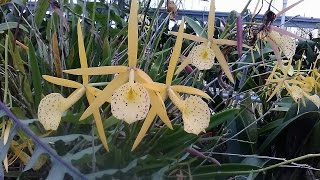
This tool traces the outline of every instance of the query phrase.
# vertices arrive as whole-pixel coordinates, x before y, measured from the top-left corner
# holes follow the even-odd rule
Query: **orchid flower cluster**
[[[273,51],[280,67],[281,63],[282,65],[282,58],[281,54],[282,54],[288,59],[292,58],[294,56],[296,48],[296,39],[300,40],[304,40],[304,39],[295,34],[292,33],[283,29],[273,26],[271,23],[268,25],[261,31],[257,34],[258,38],[265,41],[269,43],[270,46]],[[304,1],[305,0],[301,0],[289,6],[275,14],[274,15],[273,19],[275,19],[286,12],[287,11],[292,8]]]
[[[208,105],[202,98],[212,101],[211,97],[201,90],[192,87],[181,85],[172,85],[174,75],[178,74],[186,67],[191,64],[200,70],[206,70],[211,69],[216,59],[230,82],[235,82],[226,59],[219,47],[220,45],[235,46],[247,48],[251,48],[240,41],[236,41],[225,39],[218,39],[214,38],[215,14],[215,1],[211,0],[208,22],[207,37],[202,37],[195,35],[184,33],[184,19],[182,19],[178,32],[169,32],[176,37],[176,40],[169,62],[165,83],[154,82],[147,73],[139,69],[138,54],[138,25],[141,18],[138,13],[139,6],[137,0],[132,0],[128,22],[128,65],[88,67],[88,65],[80,22],[77,23],[78,42],[80,62],[81,68],[65,70],[63,72],[69,74],[82,76],[82,83],[66,79],[45,75],[42,77],[47,81],[60,86],[76,89],[73,93],[66,98],[57,93],[52,93],[44,97],[39,104],[38,113],[38,118],[40,122],[46,130],[56,130],[59,126],[63,113],[79,100],[85,94],[89,105],[80,118],[81,121],[93,114],[96,125],[98,134],[102,143],[107,151],[109,150],[100,112],[99,108],[106,102],[110,104],[112,115],[118,119],[130,124],[134,123],[140,120],[144,120],[141,129],[138,134],[132,148],[133,151],[140,143],[146,134],[156,116],[171,130],[173,127],[166,111],[165,101],[169,98],[172,102],[181,112],[185,131],[197,135],[205,131],[210,122],[210,117],[212,113]],[[298,76],[294,80],[287,81],[288,73],[295,47],[295,41],[285,35],[280,35],[279,31],[272,31],[268,30],[261,33],[267,33],[266,37],[270,42],[278,59],[281,50],[289,59],[291,59],[283,74],[276,73],[277,67],[284,67],[281,60],[275,68],[268,80],[269,84],[276,82],[280,84],[275,88],[286,88],[291,95],[297,100],[306,97],[311,100],[319,107],[320,105],[320,100],[318,96],[310,95],[311,90],[315,85],[310,78],[311,84],[301,87],[302,79],[308,77]],[[177,66],[181,52],[182,45],[184,38],[198,43],[183,61],[177,69]],[[99,84],[107,84],[102,91],[95,87],[96,83],[89,83],[89,76],[100,75],[111,75],[114,74],[114,78],[109,82],[103,82]],[[277,46],[272,46],[273,42]],[[276,94],[273,93],[270,98]],[[309,92],[305,91],[308,88]]]
[[[266,85],[270,85],[274,88],[271,88],[273,92],[269,97],[269,100],[275,95],[285,89],[295,102],[298,103],[302,102],[305,107],[306,104],[305,99],[309,100],[313,103],[319,108],[320,106],[320,98],[317,94],[320,87],[319,78],[320,80],[320,74],[318,70],[314,66],[311,71],[306,73],[302,73],[300,69],[301,65],[301,59],[298,64],[298,69],[295,71],[292,65],[292,59],[290,59],[287,65],[280,65],[277,63],[269,77],[268,77]]]
[[[62,114],[81,98],[85,93],[88,101],[89,106],[79,119],[82,120],[93,114],[100,138],[106,150],[109,150],[106,136],[104,131],[99,108],[106,102],[111,105],[111,111],[113,116],[129,124],[134,123],[140,120],[144,120],[142,127],[133,145],[132,150],[136,149],[157,115],[168,128],[173,129],[171,122],[167,114],[166,108],[164,103],[168,97],[172,102],[181,112],[184,125],[184,130],[189,133],[198,134],[205,131],[210,122],[211,111],[207,104],[202,98],[212,100],[210,96],[201,90],[192,87],[180,85],[172,85],[172,81],[181,51],[182,43],[184,38],[195,40],[203,43],[193,49],[191,55],[191,63],[201,70],[210,69],[216,56],[227,76],[233,83],[234,81],[226,61],[218,46],[219,44],[236,45],[237,41],[213,39],[211,38],[205,39],[190,35],[184,33],[184,20],[182,19],[178,32],[173,32],[177,37],[170,59],[165,84],[154,82],[147,73],[138,68],[138,16],[138,4],[137,0],[132,0],[128,22],[128,66],[112,66],[88,67],[81,26],[79,20],[77,26],[79,53],[81,68],[77,69],[63,70],[64,73],[82,76],[82,84],[77,82],[66,79],[45,75],[42,77],[47,81],[57,85],[76,89],[69,97],[65,98],[60,94],[56,93],[52,93],[44,97],[39,104],[38,113],[38,118],[40,122],[46,130],[56,130],[60,123]],[[93,83],[89,83],[89,76],[96,75],[109,75],[115,74],[113,80],[107,83],[107,86],[102,90],[95,88]],[[214,27],[214,1],[211,1],[211,8],[209,17],[208,32],[208,37],[213,37]],[[181,96],[186,93],[189,96]]]

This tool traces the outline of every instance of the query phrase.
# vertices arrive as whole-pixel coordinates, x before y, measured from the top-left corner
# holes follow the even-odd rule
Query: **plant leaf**
[[[193,41],[202,43],[203,42],[207,42],[208,40],[208,39],[198,36],[185,33],[183,33],[183,38],[186,39],[191,40]],[[176,32],[170,31],[169,34],[171,34],[175,36],[178,36],[178,32]]]
[[[41,81],[41,77],[40,68],[38,64],[37,58],[35,52],[35,50],[33,46],[31,41],[29,41],[28,46],[29,47],[28,56],[31,68],[32,76],[31,74],[33,85],[34,90],[35,92],[34,97],[35,101],[34,99],[35,104],[34,105],[36,109],[37,109],[41,99],[42,90]]]
[[[52,48],[54,60],[54,64],[56,72],[57,77],[61,78],[62,76],[62,68],[61,63],[59,50],[57,36],[56,32],[55,31],[52,35]]]
[[[201,37],[206,38],[207,38],[207,35],[203,28],[194,20],[186,16],[185,19],[186,21],[191,27],[195,32],[195,33]]]
[[[297,121],[301,120],[306,121],[310,119],[315,119],[319,120],[320,116],[320,112],[316,112],[312,111],[311,112],[307,112],[299,115],[290,119],[287,120],[283,122],[281,126],[279,126],[271,132],[267,138],[262,144],[257,151],[259,153],[260,153],[265,150],[265,149],[282,131],[283,130],[291,123],[295,121]]]
[[[35,23],[38,28],[41,24],[46,14],[46,12],[49,6],[49,1],[47,0],[39,0],[37,3],[37,7],[36,7],[34,15],[35,19]]]

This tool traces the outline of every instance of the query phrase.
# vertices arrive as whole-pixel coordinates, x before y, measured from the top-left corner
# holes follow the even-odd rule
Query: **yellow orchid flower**
[[[132,0],[131,5],[129,18],[128,33],[128,66],[108,66],[85,68],[66,70],[63,72],[76,75],[102,75],[119,73],[97,96],[95,100],[86,110],[80,118],[84,119],[93,113],[93,111],[101,106],[106,102],[110,103],[111,105],[112,114],[116,117],[130,123],[143,119],[147,114],[149,109],[150,103],[154,109],[155,113],[158,114],[162,121],[172,130],[172,126],[170,120],[167,115],[166,110],[159,93],[152,92],[147,90],[139,84],[151,80],[149,76],[141,70],[136,67],[137,63],[138,41],[138,4],[137,0]],[[123,107],[129,108],[123,114]]]
[[[210,114],[206,115],[211,112],[205,104],[206,104],[199,96],[209,99],[211,99],[209,95],[208,95],[202,91],[195,88],[179,85],[171,85],[174,73],[178,60],[180,56],[183,38],[184,19],[182,19],[179,29],[175,45],[169,63],[168,71],[166,77],[166,84],[158,83],[154,82],[150,79],[146,81],[142,85],[148,89],[153,91],[160,92],[163,102],[167,99],[168,95],[170,99],[175,102],[182,113],[184,124],[185,131],[191,133],[198,134],[206,128],[209,123],[210,119]],[[142,140],[150,126],[156,115],[155,111],[152,107],[145,120],[137,137],[132,147],[132,151],[137,147]],[[183,93],[192,94],[198,96],[191,96],[184,101],[175,101],[175,95],[169,95],[171,93]],[[199,106],[196,111],[192,111],[191,106],[195,105]],[[194,114],[199,111],[199,114],[203,114],[203,116]],[[187,105],[182,106],[178,106],[182,103]],[[193,129],[189,126],[196,126]]]
[[[46,75],[42,75],[44,79],[54,84],[66,87],[80,89],[86,92],[86,96],[90,105],[94,101],[96,93],[95,95],[93,92],[99,92],[100,90],[90,86],[93,84],[89,84],[89,79],[88,75],[82,75],[83,84],[73,81],[65,79],[50,76]],[[68,103],[65,101],[69,101],[70,97],[77,101],[79,99],[74,99],[74,96],[71,96],[66,99],[56,93],[47,96],[42,100],[43,104],[40,103],[38,111],[39,120],[46,122],[47,120],[46,115],[41,111],[47,110],[46,105],[52,99],[58,103],[63,103],[61,104]],[[77,28],[78,37],[79,55],[80,59],[81,69],[88,68],[86,54],[84,46],[82,30],[81,29],[80,21],[78,21]],[[107,151],[109,150],[105,133],[103,126],[100,113],[98,108],[96,108],[93,113],[98,133],[101,141]],[[59,119],[54,122],[58,122],[54,125],[47,125],[52,129],[57,128],[60,122]],[[60,112],[67,109],[65,105],[64,105],[65,109],[60,107],[60,109],[55,111]],[[57,108],[62,105],[55,105]],[[89,90],[93,88],[95,90]],[[55,117],[56,118],[59,116]]]
[[[85,87],[82,87],[78,89],[67,98],[64,98],[61,94],[57,93],[52,93],[46,96],[40,101],[38,111],[38,116],[39,122],[43,125],[46,130],[57,130],[61,120],[62,114],[81,98],[84,95],[85,91]]]
[[[202,132],[205,132],[205,128],[209,127],[210,117],[210,110],[207,103],[203,101],[200,97],[196,96],[190,96],[185,100],[181,100],[179,96],[174,92],[172,88],[168,88],[168,94],[173,103],[175,104],[182,113],[182,117],[184,124],[184,130],[189,133],[192,133],[197,135]]]
[[[216,57],[222,69],[225,73],[229,80],[234,84],[234,79],[229,68],[229,66],[223,54],[217,45],[224,45],[237,46],[237,42],[235,41],[224,39],[217,39],[213,38],[214,34],[215,18],[215,1],[211,0],[210,9],[208,19],[208,38],[201,37],[184,33],[183,38],[197,42],[201,43],[200,45],[196,46],[191,50],[190,54],[179,67],[175,74],[177,74],[183,70],[188,64],[192,64],[200,70],[204,70],[209,69],[213,66],[215,57]],[[177,36],[177,32],[169,32],[173,35]],[[249,46],[243,44],[243,47],[250,48]]]
[[[319,108],[320,106],[320,98],[317,94],[311,95],[303,90],[303,89],[296,85],[294,85],[290,86],[286,81],[284,84],[289,93],[295,102],[298,103],[299,103],[301,99],[303,103],[305,106],[305,99],[303,98],[306,98],[310,100],[312,102]]]

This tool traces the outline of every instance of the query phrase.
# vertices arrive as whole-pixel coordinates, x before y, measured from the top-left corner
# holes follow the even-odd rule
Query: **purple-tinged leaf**
[[[193,68],[189,65],[185,67],[185,71],[189,74],[193,71]]]
[[[205,159],[207,159],[216,164],[220,166],[221,165],[220,162],[213,158],[209,156],[206,156],[200,152],[193,148],[187,148],[186,151],[192,155],[195,156]]]
[[[272,26],[270,26],[270,29],[275,31],[283,35],[286,35],[296,39],[303,40],[307,40],[301,37],[286,30],[282,29],[278,27]]]
[[[240,14],[239,15],[238,13],[236,22],[237,34],[237,46],[238,58],[240,58],[242,54],[242,49],[243,43],[242,45],[243,39],[243,23],[242,18]]]

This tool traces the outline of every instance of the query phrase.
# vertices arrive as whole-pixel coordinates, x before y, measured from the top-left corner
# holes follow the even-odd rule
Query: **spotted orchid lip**
[[[129,124],[136,122],[136,121],[144,119],[147,115],[149,111],[150,105],[150,99],[149,95],[147,91],[143,86],[138,83],[131,83],[129,82],[121,86],[113,93],[111,103],[111,111],[113,115],[113,116],[126,122]]]
[[[211,48],[204,44],[200,44],[200,45],[194,47],[191,51],[189,55],[191,62],[191,64],[198,68],[200,70],[206,70],[212,68],[212,67],[214,63],[215,56],[214,52]]]

